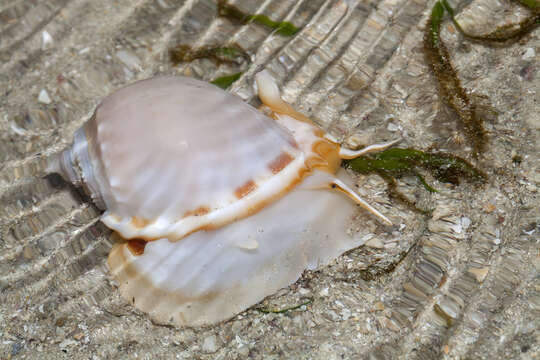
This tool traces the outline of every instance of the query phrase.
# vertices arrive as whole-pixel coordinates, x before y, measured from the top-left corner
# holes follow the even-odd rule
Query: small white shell
[[[101,220],[128,241],[115,246],[109,257],[109,266],[119,282],[122,295],[158,321],[180,325],[204,325],[227,319],[298,278],[303,270],[325,264],[343,252],[359,245],[359,241],[347,235],[348,222],[355,214],[355,202],[373,213],[385,222],[389,220],[362,200],[349,186],[350,180],[344,171],[337,172],[342,158],[350,158],[394,144],[377,145],[359,152],[342,149],[307,119],[281,100],[278,87],[267,72],[257,75],[259,95],[274,119],[269,118],[232,95],[204,82],[184,77],[161,77],[138,82],[109,95],[98,107],[93,117],[76,133],[73,146],[62,153],[51,165],[52,170],[60,173],[77,185],[83,185],[99,207],[106,209]]]

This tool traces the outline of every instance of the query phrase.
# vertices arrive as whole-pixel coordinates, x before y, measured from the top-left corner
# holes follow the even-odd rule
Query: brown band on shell
[[[293,161],[293,157],[289,154],[285,152],[282,152],[281,154],[272,161],[269,163],[268,168],[272,171],[273,175],[278,173],[282,170],[290,163]]]
[[[312,172],[308,167],[304,167],[298,170],[297,177],[290,182],[281,192],[256,204],[257,205],[251,207],[245,212],[230,220],[222,222],[216,221],[211,222],[192,229],[180,238],[168,237],[169,241],[174,242],[178,241],[197,231],[207,231],[216,229],[221,227],[234,221],[237,221],[252,215],[258,212],[265,207],[284,196],[300,183],[302,180]],[[152,241],[160,239],[158,238],[145,238],[146,241]],[[160,238],[166,237],[168,236],[162,236]]]
[[[142,239],[132,239],[127,241],[127,247],[133,255],[138,256],[142,255],[144,252],[145,247],[147,243],[148,242]]]
[[[183,216],[183,217],[194,216],[201,216],[209,213],[211,210],[209,207],[205,206],[201,206],[193,210],[187,211]]]
[[[135,216],[134,216],[131,218],[131,222],[134,227],[140,229],[144,228],[149,225],[152,221],[142,218]]]
[[[237,198],[240,199],[247,195],[257,188],[257,184],[252,180],[251,179],[248,181],[243,185],[237,188],[236,189],[234,193]]]

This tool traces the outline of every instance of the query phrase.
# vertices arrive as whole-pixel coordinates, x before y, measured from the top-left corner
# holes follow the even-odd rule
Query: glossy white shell
[[[390,145],[377,145],[358,152],[344,151],[306,118],[281,100],[278,89],[268,73],[262,72],[257,79],[260,96],[273,118],[264,115],[230,94],[211,85],[190,78],[164,77],[139,82],[119,90],[108,97],[98,106],[94,115],[75,135],[74,144],[51,163],[50,169],[60,173],[77,185],[83,185],[98,206],[106,209],[101,220],[125,239],[134,239],[115,245],[109,257],[109,266],[119,283],[121,293],[139,309],[149,313],[156,321],[190,326],[212,324],[229,318],[297,279],[303,270],[325,264],[344,252],[360,245],[360,241],[348,234],[348,224],[356,213],[355,201],[387,223],[388,219],[367,204],[352,190],[351,181],[343,169],[339,173],[340,157],[349,158]]]

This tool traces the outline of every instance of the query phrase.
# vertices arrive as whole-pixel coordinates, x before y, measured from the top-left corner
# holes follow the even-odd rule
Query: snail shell
[[[119,283],[122,295],[158,322],[189,326],[212,324],[229,318],[297,279],[303,271],[327,263],[345,251],[358,246],[361,242],[347,234],[348,223],[357,213],[355,204],[359,204],[388,224],[389,220],[362,200],[349,186],[351,181],[340,165],[342,158],[352,158],[367,152],[385,148],[393,143],[372,146],[357,152],[343,149],[306,118],[281,100],[278,87],[267,72],[263,70],[256,78],[260,97],[270,117],[248,105],[236,97],[210,84],[186,77],[160,77],[138,82],[123,88],[104,99],[91,118],[75,133],[74,143],[51,162],[50,170],[59,173],[76,185],[82,185],[97,206],[105,210],[101,220],[127,241],[116,244],[109,256],[109,266]]]

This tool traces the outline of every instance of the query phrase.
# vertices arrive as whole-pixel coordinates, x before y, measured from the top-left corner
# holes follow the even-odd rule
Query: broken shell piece
[[[105,210],[101,220],[127,241],[116,245],[109,256],[109,266],[119,283],[122,295],[159,322],[193,326],[212,324],[229,318],[297,279],[303,271],[327,263],[344,252],[360,245],[362,241],[347,234],[349,221],[358,213],[355,204],[359,204],[386,224],[392,223],[356,194],[345,171],[340,169],[341,160],[388,147],[394,143],[376,145],[359,153],[343,149],[307,118],[282,100],[277,86],[267,71],[257,74],[259,95],[272,118],[251,107],[236,97],[210,84],[184,77],[161,77],[138,82],[119,90],[103,100],[90,120],[75,133],[74,144],[50,162],[49,168],[77,185],[82,185],[99,207]]]

